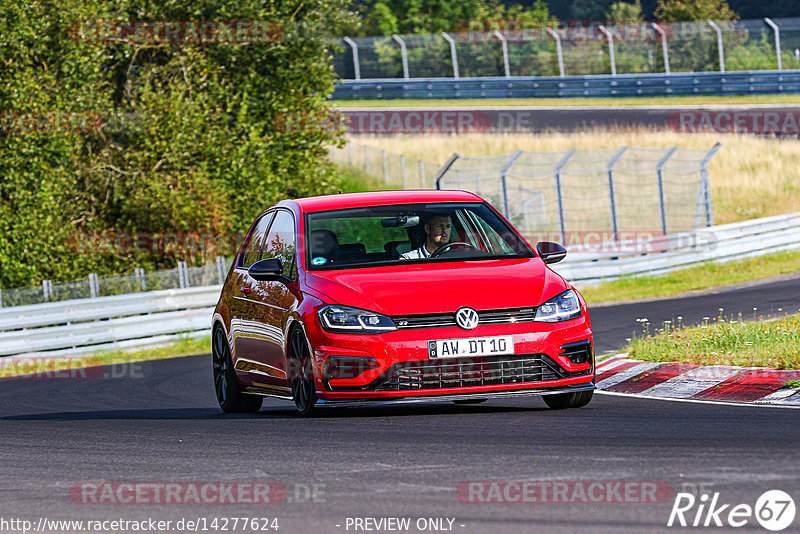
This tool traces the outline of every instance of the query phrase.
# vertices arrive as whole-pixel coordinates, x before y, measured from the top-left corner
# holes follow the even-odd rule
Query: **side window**
[[[262,258],[277,258],[281,260],[283,267],[283,275],[293,279],[293,264],[295,256],[295,235],[294,216],[289,212],[281,210],[277,212],[264,244]]]
[[[273,213],[268,213],[255,223],[255,227],[251,234],[240,258],[238,266],[248,268],[254,263],[260,259],[261,246],[267,229],[273,217]]]

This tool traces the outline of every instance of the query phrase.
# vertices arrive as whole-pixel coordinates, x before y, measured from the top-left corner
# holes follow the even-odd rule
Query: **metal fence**
[[[135,269],[133,273],[118,275],[99,275],[92,273],[82,280],[60,283],[53,283],[49,280],[44,280],[40,286],[26,287],[0,290],[0,308],[70,300],[173,289],[208,286],[223,283],[230,263],[228,259],[218,255],[215,263],[197,267],[189,267],[181,260],[176,268],[149,272],[141,268]]]
[[[713,225],[713,220],[707,164],[721,146],[718,142],[710,151],[672,147],[667,149],[624,147],[618,149],[551,151],[518,151],[511,154],[467,158],[454,153],[436,176],[436,189],[464,189],[475,192],[495,205],[525,234],[560,235],[560,241],[569,244],[568,232],[606,232],[617,242],[622,232],[656,231],[664,235]]]
[[[682,233],[674,233],[661,239],[651,240],[645,247],[634,243],[626,243],[613,252],[597,247],[595,252],[584,247],[570,247],[566,259],[562,262],[552,265],[553,269],[579,288],[624,277],[660,275],[707,262],[726,262],[783,251],[800,250],[800,212],[731,223]],[[653,252],[644,252],[647,248]]]
[[[508,23],[494,30],[483,28],[468,32],[343,38],[340,42],[341,50],[334,54],[334,67],[341,80],[497,77],[598,75],[692,72],[713,72],[800,69],[800,18],[787,18],[671,23],[644,22],[594,23],[579,28],[567,23],[521,27],[522,22]]]
[[[406,189],[434,189],[434,179],[441,165],[412,158],[350,141],[342,147],[331,147],[329,154],[332,162],[358,169],[390,186]]]

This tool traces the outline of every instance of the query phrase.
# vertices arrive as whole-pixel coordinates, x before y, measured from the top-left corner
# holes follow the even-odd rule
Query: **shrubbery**
[[[334,84],[329,39],[352,21],[346,0],[311,2],[236,0],[209,0],[143,4],[129,0],[111,3],[100,0],[55,0],[48,2],[18,3],[4,2],[0,9],[0,287],[12,287],[38,283],[39,279],[72,280],[91,272],[106,273],[173,265],[181,258],[197,264],[218,251],[125,254],[97,253],[75,241],[77,235],[103,232],[216,234],[243,232],[258,212],[281,198],[333,192],[339,183],[325,157],[326,146],[337,141],[340,134],[317,128],[309,132],[283,131],[284,115],[323,109]],[[101,40],[82,30],[85,21],[267,21],[280,30],[277,38],[253,42],[160,42],[154,39]]]

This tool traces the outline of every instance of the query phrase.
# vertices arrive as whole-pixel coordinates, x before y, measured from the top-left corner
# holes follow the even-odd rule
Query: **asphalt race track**
[[[670,532],[692,530],[667,527],[675,492],[719,494],[719,503],[754,505],[764,491],[780,488],[800,503],[800,411],[786,408],[677,402],[598,394],[586,409],[549,411],[540,399],[503,400],[474,406],[439,404],[409,407],[327,409],[314,419],[297,419],[288,403],[267,400],[259,415],[224,416],[215,404],[209,355],[118,367],[123,376],[89,379],[5,379],[0,384],[0,521],[11,519],[131,519],[190,520],[241,517],[278,519],[279,532],[378,532],[354,527],[354,518],[411,517],[411,532]],[[681,315],[687,323],[717,314],[721,306],[728,313],[795,311],[800,307],[800,280],[793,279],[704,296],[597,308],[591,311],[599,353],[620,345],[638,326],[634,319],[646,317],[653,323]],[[277,482],[287,488],[286,501],[269,504],[83,504],[69,489],[82,481],[143,482]],[[573,494],[569,502],[475,503],[455,491],[462,482],[528,480],[549,484],[567,481],[601,482],[610,481],[652,482],[671,491],[654,503],[620,502],[584,502]],[[419,518],[445,518],[441,529],[417,529]],[[742,531],[764,531],[752,517]],[[797,517],[786,532],[800,530]],[[697,506],[685,515],[692,522]],[[711,531],[733,531],[728,526]]]
[[[391,134],[452,133],[457,130],[463,133],[494,132],[516,133],[583,132],[596,128],[643,129],[687,133],[706,131],[728,133],[734,130],[744,133],[771,134],[765,126],[765,117],[770,114],[780,118],[776,128],[778,134],[797,136],[798,132],[796,125],[782,129],[785,115],[799,113],[800,106],[793,104],[666,105],[602,106],[502,106],[458,105],[457,101],[445,106],[373,107],[348,107],[347,101],[337,101],[338,109],[348,118],[351,134],[383,135]],[[431,121],[428,132],[419,131],[420,115],[426,113]],[[452,126],[448,129],[442,122],[442,114],[450,113]],[[465,126],[459,129],[455,125],[460,119]],[[734,128],[734,120],[739,121]]]

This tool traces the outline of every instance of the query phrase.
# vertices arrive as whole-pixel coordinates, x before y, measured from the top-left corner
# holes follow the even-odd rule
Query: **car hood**
[[[463,306],[469,306],[479,310],[536,306],[569,288],[569,284],[560,276],[551,270],[538,258],[515,258],[496,260],[475,260],[462,262],[420,263],[380,267],[311,272],[306,274],[306,285],[324,294],[336,303],[366,309],[388,315],[424,314],[454,311]]]

